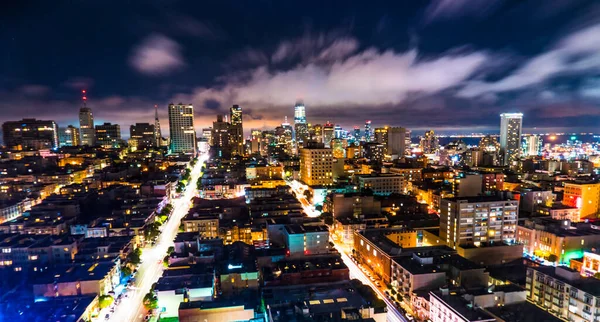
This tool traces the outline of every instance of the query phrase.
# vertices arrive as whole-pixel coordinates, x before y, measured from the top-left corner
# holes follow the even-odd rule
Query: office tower
[[[342,159],[346,158],[346,153],[347,141],[343,139],[336,138],[331,141],[331,146],[333,157],[337,159]]]
[[[301,181],[310,186],[316,186],[329,185],[333,184],[333,162],[332,149],[323,147],[323,144],[316,144],[313,146],[309,145],[308,147],[300,149],[300,177]]]
[[[323,125],[319,124],[315,124],[313,127],[313,131],[314,133],[312,137],[312,140],[318,143],[323,143]]]
[[[83,95],[82,99],[83,101],[83,105],[80,109],[79,114],[80,132],[81,138],[81,145],[86,146],[94,146],[96,142],[95,141],[95,135],[94,120],[92,110],[86,105],[87,101],[86,91],[84,90],[82,91]]]
[[[331,147],[330,143],[332,142],[331,141],[334,137],[334,125],[328,121],[323,127],[323,140],[324,146],[328,148]]]
[[[386,145],[382,143],[372,142],[365,142],[363,146],[363,153],[365,158],[371,161],[379,163],[383,161],[385,154],[386,149]]]
[[[360,127],[358,126],[354,126],[353,136],[355,141],[357,142],[361,140],[361,134]]]
[[[343,130],[340,125],[337,125],[337,123],[334,127],[334,138],[338,139],[342,138],[343,134]]]
[[[448,246],[453,247],[466,245],[477,246],[490,242],[514,242],[516,237],[516,227],[518,219],[518,200],[513,200],[501,198],[493,196],[480,196],[476,197],[462,197],[442,199],[440,205],[440,237]]]
[[[387,131],[386,154],[392,156],[403,157],[405,153],[406,147],[405,142],[406,129],[399,127],[387,127]]]
[[[305,109],[305,105],[301,102],[297,102],[294,108],[294,125],[296,142],[300,148],[304,143],[308,141],[308,129],[307,125]]]
[[[138,123],[130,126],[130,140],[135,142],[134,143],[137,148],[146,148],[156,146],[157,140],[155,126],[148,123]]]
[[[178,153],[195,154],[196,150],[196,136],[194,126],[194,110],[192,104],[184,105],[183,103],[175,104],[171,103],[168,108],[170,137],[170,153]]]
[[[230,109],[230,123],[229,130],[230,134],[229,137],[232,155],[244,155],[244,144],[243,131],[242,112],[242,108],[238,105],[233,105]]]
[[[405,139],[405,153],[406,155],[410,155],[411,153],[411,147],[412,143],[411,138],[411,131],[407,129],[406,128]]]
[[[372,140],[371,125],[371,121],[369,120],[368,119],[365,123],[365,131],[364,129],[365,142],[371,142]]]
[[[213,145],[212,138],[212,134],[213,130],[212,127],[207,127],[209,128],[203,128],[202,131],[202,136],[208,143],[211,147]]]
[[[485,165],[492,166],[499,165],[500,161],[500,144],[495,137],[488,135],[480,139],[479,147],[483,153],[482,160],[482,164]]]
[[[224,121],[223,115],[217,115],[217,118],[216,122],[213,122],[212,133],[212,146],[216,152],[217,157],[226,157],[231,154],[230,139],[230,133],[229,129],[230,125],[229,123]]]
[[[253,154],[260,153],[261,149],[262,133],[262,131],[258,129],[251,129],[250,151]]]
[[[525,155],[528,156],[538,156],[541,154],[542,150],[542,138],[538,135],[530,135],[525,137],[523,141],[524,145],[523,146]]]
[[[12,121],[6,122],[2,125],[4,141],[5,145],[12,149],[21,150],[31,149],[35,150],[57,148],[58,146],[58,129],[56,123],[51,120],[45,120],[27,119],[27,118],[20,121]]]
[[[386,144],[387,142],[388,126],[381,128],[375,128],[374,133],[374,142]]]
[[[59,128],[59,145],[60,147],[67,146],[79,146],[80,144],[80,136],[79,129],[71,125],[70,125],[65,128]]]
[[[159,118],[158,113],[158,105],[155,105],[155,112],[154,129],[153,127],[154,133],[154,146],[158,147],[161,145],[162,137]]]
[[[425,132],[424,136],[421,138],[420,143],[420,147],[423,153],[427,154],[431,154],[436,153],[439,147],[439,139],[435,134],[433,130],[428,130],[430,131]]]
[[[519,159],[521,152],[521,145],[522,123],[523,113],[501,113],[500,140],[500,144],[502,161],[504,165],[508,165],[513,161]]]
[[[121,142],[121,136],[120,127],[118,124],[104,123],[105,124],[95,126],[95,130],[96,144],[104,148],[118,148]]]

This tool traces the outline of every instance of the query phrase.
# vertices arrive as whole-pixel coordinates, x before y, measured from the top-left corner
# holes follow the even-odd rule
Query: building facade
[[[304,148],[300,150],[300,179],[306,184],[310,186],[331,185],[333,184],[333,158],[332,149],[326,148],[315,147],[313,148]]]
[[[105,124],[95,126],[95,130],[96,144],[104,148],[116,148],[120,146],[121,140],[121,132],[119,124],[103,123]]]
[[[148,123],[137,123],[130,126],[130,140],[134,140],[138,148],[145,148],[157,146],[158,141],[156,136],[157,134],[155,130],[155,126]]]
[[[573,182],[564,184],[563,205],[578,208],[579,210],[580,219],[592,218],[596,218],[596,216],[600,211],[600,183],[579,183]]]
[[[502,156],[503,164],[508,165],[513,161],[517,160],[521,155],[521,145],[522,125],[523,113],[501,113],[500,138],[500,147]]]
[[[196,151],[196,134],[194,128],[194,109],[191,104],[185,105],[181,103],[177,104],[170,103],[168,108],[169,116],[170,146],[170,153],[179,153],[194,154]]]
[[[242,113],[242,108],[238,105],[233,105],[230,109],[229,141],[230,141],[232,155],[244,155],[244,145]]]
[[[440,206],[440,238],[445,241],[448,246],[453,247],[461,245],[471,245],[478,246],[484,243],[490,242],[515,241],[518,217],[518,200],[513,200],[494,197],[459,197],[455,198],[442,199]]]
[[[27,149],[33,149],[35,150],[57,148],[59,146],[58,135],[58,128],[55,122],[51,120],[23,119],[19,121],[12,121],[6,122],[2,125],[4,142],[7,147],[20,150]]]
[[[64,128],[59,128],[59,145],[60,147],[67,146],[79,146],[80,144],[80,133],[79,129],[71,125],[68,126]]]

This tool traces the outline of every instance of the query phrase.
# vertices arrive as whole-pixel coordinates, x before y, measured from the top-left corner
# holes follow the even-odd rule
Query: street
[[[162,261],[178,232],[181,220],[189,212],[190,202],[196,193],[196,184],[197,180],[201,175],[201,169],[208,158],[208,154],[202,154],[191,171],[191,179],[181,197],[172,201],[173,207],[173,211],[170,217],[161,228],[162,230],[154,246],[144,248],[141,255],[142,262],[138,268],[134,287],[127,292],[127,297],[123,297],[121,301],[108,321],[118,322],[131,321],[142,321],[147,312],[143,305],[143,298],[149,291],[151,287],[163,274],[163,266]],[[100,316],[100,320],[104,320],[104,316]]]
[[[334,239],[330,238],[330,240],[335,246],[338,251],[341,255],[343,261],[349,269],[351,279],[355,278],[359,280],[364,284],[370,286],[376,293],[387,305],[388,309],[387,320],[391,322],[406,322],[408,321],[389,299],[385,295],[382,290],[376,287],[351,258],[345,253],[343,245],[337,243]],[[302,205],[303,209],[309,217],[317,217],[321,214],[313,209],[315,208],[306,200],[302,186],[295,181],[293,181],[288,184]]]

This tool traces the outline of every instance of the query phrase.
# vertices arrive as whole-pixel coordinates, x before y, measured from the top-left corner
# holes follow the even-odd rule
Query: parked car
[[[406,318],[410,321],[413,321],[414,319],[414,318],[411,314],[407,313],[405,314]]]

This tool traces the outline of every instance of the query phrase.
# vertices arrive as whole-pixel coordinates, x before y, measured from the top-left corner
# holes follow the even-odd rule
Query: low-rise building
[[[329,231],[326,225],[321,225],[311,226],[305,225],[291,224],[285,226],[284,234],[285,238],[284,239],[285,245],[288,250],[290,256],[297,256],[323,254],[329,253]]]
[[[356,175],[357,181],[361,191],[370,190],[377,195],[387,195],[395,193],[400,194],[407,194],[409,191],[409,181],[404,176],[396,174],[386,173],[387,174],[382,173],[378,174],[373,173],[368,175]]]
[[[549,261],[567,264],[571,258],[580,258],[583,254],[583,249],[596,247],[600,247],[600,230],[588,223],[572,223],[568,220],[564,221],[541,217],[526,220],[517,227],[517,242],[523,245],[524,252],[530,255],[549,260]]]
[[[41,297],[75,296],[88,295],[106,295],[113,290],[120,283],[120,260],[113,261],[96,262],[68,265],[59,265],[45,270],[34,277],[33,288],[33,292],[34,296]]]
[[[586,278],[581,276],[579,272],[566,267],[539,266],[527,268],[526,283],[527,300],[546,310],[553,315],[566,321],[585,322],[589,322],[596,321],[598,316],[600,316],[600,280],[593,278]]]

